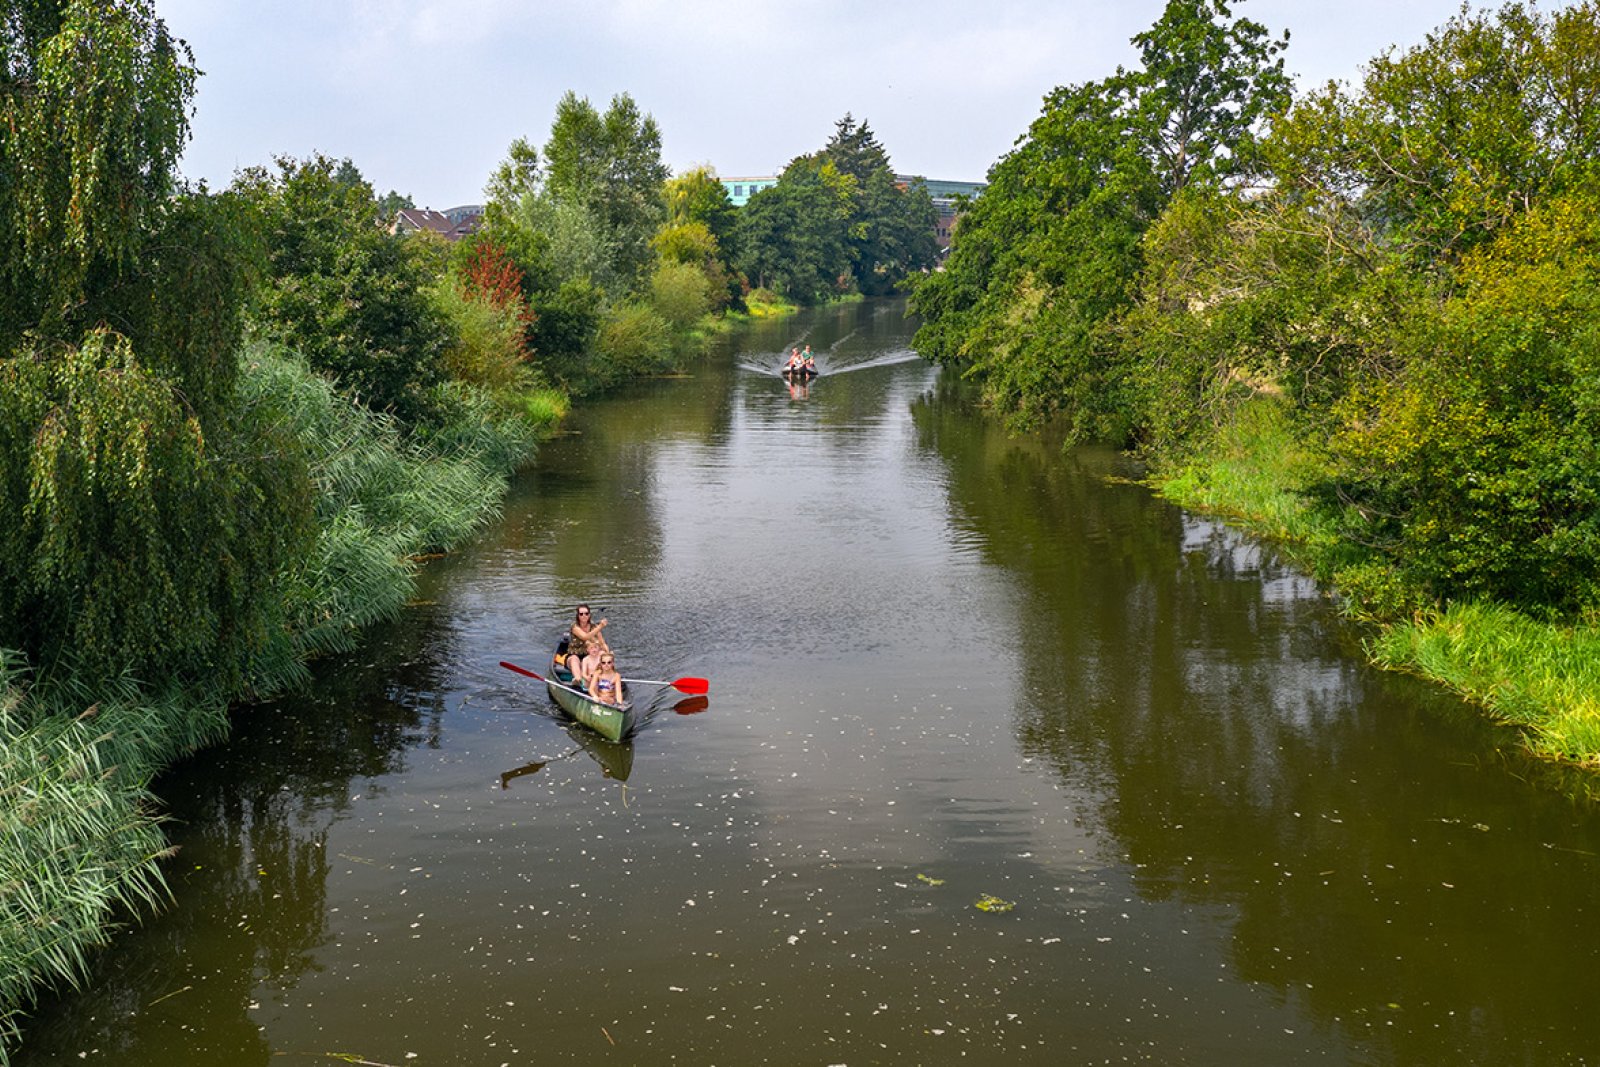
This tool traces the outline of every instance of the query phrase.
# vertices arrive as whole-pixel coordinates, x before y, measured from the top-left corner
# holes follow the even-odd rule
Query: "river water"
[[[1153,498],[1118,455],[1007,437],[911,351],[903,304],[857,304],[749,329],[686,377],[650,382],[579,412],[512,491],[502,520],[466,549],[427,566],[417,602],[358,653],[320,664],[310,693],[242,712],[231,744],[180,766],[157,783],[172,815],[174,908],[118,936],[83,991],[40,1006],[15,1063],[143,1065],[862,1064],[1600,1063],[1600,817],[1569,778],[1521,758],[1507,735],[1425,685],[1364,667],[1356,634],[1306,580],[1258,545]],[[654,713],[632,743],[612,746],[563,721],[539,685],[497,666],[505,658],[544,674],[554,640],[580,599],[603,613],[628,678],[709,677],[709,701],[635,685]],[[804,390],[778,380],[779,350],[804,342],[819,352],[822,377]]]

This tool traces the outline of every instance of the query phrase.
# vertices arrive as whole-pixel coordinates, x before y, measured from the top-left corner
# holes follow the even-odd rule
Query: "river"
[[[240,712],[231,743],[178,766],[156,784],[171,814],[173,908],[118,935],[82,990],[41,1005],[13,1062],[164,1067],[351,1062],[391,1065],[646,1064],[1600,1064],[1600,816],[1569,777],[1518,755],[1513,738],[1427,685],[1367,668],[1355,632],[1307,580],[1259,545],[1154,498],[1120,455],[1007,436],[911,350],[903,303],[869,301],[750,327],[684,377],[648,382],[579,411],[514,487],[501,520],[465,549],[426,566],[417,601],[354,654],[320,663],[310,692]],[[541,672],[577,601],[602,613],[628,678],[710,678],[709,701],[635,685],[654,713],[631,743],[613,746],[563,722],[539,685],[499,667],[504,658]],[[775,375],[781,349],[809,342],[823,374],[802,390]]]

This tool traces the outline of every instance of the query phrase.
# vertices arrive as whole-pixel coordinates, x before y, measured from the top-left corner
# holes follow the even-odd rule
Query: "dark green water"
[[[1008,439],[911,354],[899,304],[865,304],[755,329],[686,379],[658,382],[584,410],[512,492],[502,521],[468,549],[429,567],[418,603],[359,654],[322,664],[312,693],[241,714],[233,743],[176,769],[158,784],[173,816],[175,907],[117,938],[83,992],[40,1008],[18,1064],[251,1065],[363,1061],[385,1065],[616,1064],[1571,1064],[1600,1062],[1600,817],[1558,777],[1517,757],[1507,738],[1429,688],[1363,667],[1353,634],[1308,583],[1256,545],[1151,498],[1117,456]],[[544,671],[550,645],[580,598],[602,607],[627,677],[710,677],[710,706],[679,708],[668,691],[632,745],[612,747],[562,723],[540,687],[496,666],[504,658]],[[800,395],[773,374],[781,347],[810,342],[824,375]]]

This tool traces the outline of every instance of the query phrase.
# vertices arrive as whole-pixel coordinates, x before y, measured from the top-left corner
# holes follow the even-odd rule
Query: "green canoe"
[[[586,692],[572,686],[572,675],[563,668],[552,668],[552,677],[546,679],[547,690],[551,698],[571,717],[611,741],[620,741],[632,734],[637,724],[632,702],[625,699],[621,705],[612,705],[592,699]]]

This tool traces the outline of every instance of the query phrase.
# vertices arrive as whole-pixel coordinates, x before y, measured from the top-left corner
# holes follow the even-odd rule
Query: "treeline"
[[[1181,499],[1233,511],[1290,541],[1356,614],[1385,624],[1377,651],[1383,661],[1443,678],[1532,730],[1537,751],[1583,761],[1600,761],[1600,680],[1594,668],[1600,589],[1600,6],[1590,0],[1550,14],[1516,1],[1490,13],[1461,12],[1419,44],[1371,59],[1358,82],[1292,95],[1279,54],[1287,42],[1214,0],[1172,0],[1152,29],[1136,37],[1140,68],[1053,92],[1020,146],[993,167],[986,192],[961,219],[947,269],[917,288],[918,350],[979,380],[987,400],[1021,427],[1061,418],[1076,437],[1108,439],[1142,451]]]

